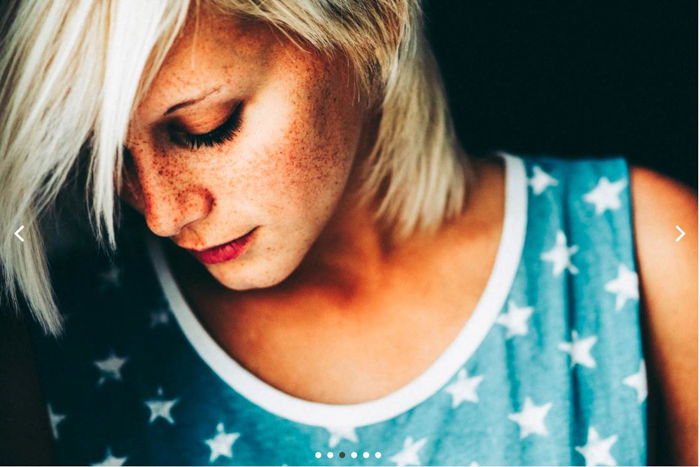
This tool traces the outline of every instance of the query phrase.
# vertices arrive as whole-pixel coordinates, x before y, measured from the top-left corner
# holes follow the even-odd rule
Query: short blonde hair
[[[416,0],[122,0],[51,2],[38,0],[19,0],[4,30],[0,61],[2,125],[0,129],[0,224],[5,230],[0,240],[0,256],[3,278],[10,301],[16,306],[21,294],[45,331],[56,334],[61,330],[61,319],[50,287],[46,256],[37,219],[53,203],[76,165],[80,152],[87,152],[89,164],[86,192],[89,216],[99,243],[115,247],[115,186],[121,183],[122,146],[131,117],[192,11],[205,4],[219,13],[237,15],[270,23],[288,36],[323,53],[345,55],[353,67],[359,91],[370,97],[380,114],[375,144],[366,160],[360,192],[363,200],[376,206],[376,219],[397,242],[417,232],[435,231],[444,221],[461,213],[473,175],[466,157],[460,154],[435,60],[424,36],[420,3]],[[12,234],[18,225],[24,224],[25,243],[19,243]]]

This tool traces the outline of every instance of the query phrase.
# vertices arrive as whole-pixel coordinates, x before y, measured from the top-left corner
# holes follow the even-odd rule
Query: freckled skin
[[[194,43],[192,25],[188,25],[132,119],[127,145],[134,157],[122,197],[143,214],[151,230],[183,247],[200,249],[225,243],[260,225],[252,247],[234,261],[201,267],[183,251],[168,251],[176,279],[201,323],[226,352],[259,378],[293,396],[326,403],[357,403],[378,398],[408,383],[430,366],[457,334],[477,302],[489,276],[500,237],[504,194],[502,169],[498,163],[482,164],[483,183],[471,194],[472,206],[457,221],[445,224],[436,235],[417,234],[399,245],[388,245],[374,221],[373,207],[358,204],[355,189],[361,182],[359,168],[371,144],[378,117],[356,101],[344,60],[328,62],[309,51],[303,51],[265,26],[244,23],[221,17],[202,17]],[[239,132],[223,146],[193,150],[173,144],[168,131],[170,123],[191,133],[207,133],[225,121],[237,101],[245,102]],[[167,109],[182,101],[197,98],[213,90],[205,100],[162,117]]]
[[[244,255],[233,261],[206,266],[211,275],[228,289],[241,290],[269,287],[285,279],[299,264],[329,220],[347,185],[362,135],[364,112],[349,83],[347,69],[340,63],[329,62],[314,52],[301,49],[265,25],[244,23],[227,17],[203,15],[195,36],[192,23],[186,26],[185,32],[174,46],[147,95],[139,105],[130,125],[127,145],[134,159],[123,195],[128,202],[143,214],[150,229],[159,236],[169,237],[179,246],[191,249],[202,249],[226,243],[259,226],[254,241]],[[232,140],[215,147],[204,147],[194,150],[176,144],[169,135],[169,124],[196,134],[210,132],[227,119],[234,103],[241,101],[244,106],[239,130]],[[165,117],[162,113],[176,103],[198,97],[212,89],[217,90],[201,102],[180,109]]]

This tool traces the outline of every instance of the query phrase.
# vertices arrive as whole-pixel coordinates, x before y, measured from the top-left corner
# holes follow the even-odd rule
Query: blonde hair
[[[2,114],[0,133],[0,225],[5,229],[0,240],[0,260],[8,297],[16,307],[21,295],[45,331],[56,334],[61,330],[61,321],[49,282],[46,259],[38,219],[55,200],[83,152],[90,158],[86,188],[89,216],[99,243],[115,248],[115,185],[120,185],[121,152],[131,114],[144,95],[191,12],[201,1],[184,0],[78,0],[63,2],[22,0],[15,6],[12,20],[6,24],[0,55],[0,107]],[[272,24],[287,35],[328,54],[342,54],[352,64],[359,90],[372,97],[380,113],[376,140],[364,166],[361,198],[376,205],[376,219],[398,241],[416,232],[432,231],[462,211],[472,172],[457,143],[437,67],[423,33],[421,9],[418,0],[210,0],[205,3],[222,14],[240,15]],[[18,242],[12,233],[23,223],[25,243]]]

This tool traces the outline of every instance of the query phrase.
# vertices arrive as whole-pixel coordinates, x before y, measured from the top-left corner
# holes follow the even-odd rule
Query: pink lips
[[[257,227],[246,234],[226,244],[199,251],[193,250],[189,250],[200,262],[207,264],[215,264],[232,260],[237,258],[242,255],[248,245],[252,242],[254,233],[257,229]]]

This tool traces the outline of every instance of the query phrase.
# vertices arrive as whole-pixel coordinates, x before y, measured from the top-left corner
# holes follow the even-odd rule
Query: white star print
[[[589,428],[587,444],[585,446],[575,447],[575,448],[585,459],[587,466],[604,465],[615,466],[616,462],[609,452],[612,446],[617,440],[617,435],[601,440],[597,431],[592,427]]]
[[[528,183],[533,189],[534,195],[539,195],[544,192],[545,189],[550,186],[558,186],[558,180],[551,176],[547,173],[542,170],[539,166],[535,165],[533,169],[534,174],[532,178],[528,179]]]
[[[396,463],[397,466],[422,465],[418,453],[418,452],[424,446],[427,441],[427,437],[414,442],[412,437],[407,437],[404,441],[402,450],[390,458],[390,461]]]
[[[592,346],[597,342],[597,337],[593,336],[584,339],[580,339],[577,331],[572,331],[572,343],[564,342],[560,343],[558,347],[561,350],[570,354],[571,358],[571,368],[576,364],[580,364],[587,367],[592,368],[596,367],[596,363],[590,353]]]
[[[120,269],[116,265],[112,265],[109,269],[99,274],[99,275],[102,280],[101,288],[105,288],[109,286],[114,287],[118,287],[120,284]]]
[[[58,428],[59,423],[63,421],[66,417],[66,415],[54,413],[50,404],[47,404],[48,412],[53,436],[56,441],[59,437]]]
[[[623,381],[624,384],[631,387],[635,389],[637,393],[637,399],[638,403],[642,403],[646,398],[648,394],[646,369],[644,360],[640,361],[640,366],[638,372],[627,377]]]
[[[533,402],[530,397],[526,397],[525,403],[522,411],[508,415],[508,419],[515,421],[520,427],[520,439],[523,439],[532,434],[537,434],[545,436],[549,434],[545,424],[545,418],[548,412],[552,408],[552,403],[547,403],[541,406],[536,406]]]
[[[358,441],[356,432],[354,427],[326,427],[330,434],[329,443],[329,447],[333,448],[337,446],[341,440],[345,439],[349,441],[357,443]]]
[[[55,413],[51,407],[51,404],[45,404],[49,411],[49,421],[51,424],[51,432],[53,435],[53,439],[58,439],[58,424],[61,423],[65,417],[67,416]]]
[[[587,202],[595,205],[596,216],[604,213],[606,209],[615,210],[620,209],[621,203],[619,197],[620,192],[624,189],[627,183],[624,178],[612,183],[605,177],[601,177],[593,190],[584,195],[583,199]]]
[[[227,433],[225,432],[223,423],[219,423],[216,428],[217,434],[212,438],[204,442],[211,448],[210,462],[215,461],[220,456],[225,456],[232,459],[232,444],[240,437],[240,433]]]
[[[100,378],[98,381],[98,386],[103,384],[108,379],[121,380],[121,368],[129,358],[123,358],[117,357],[113,351],[111,351],[110,355],[107,359],[99,361],[94,361],[94,364],[98,367],[101,372]]]
[[[571,262],[571,256],[577,252],[579,247],[575,245],[568,247],[566,236],[563,231],[559,230],[556,235],[556,244],[552,249],[541,254],[541,259],[553,263],[553,273],[555,277],[560,275],[564,269],[566,269],[573,274],[577,274],[578,270]]]
[[[533,311],[533,307],[518,307],[511,301],[509,301],[507,313],[503,313],[497,317],[496,322],[506,327],[507,329],[506,338],[510,338],[516,335],[526,335],[528,331],[527,322]]]
[[[105,459],[100,462],[91,464],[93,466],[122,466],[126,461],[128,457],[123,457],[119,458],[113,456],[110,448],[108,446],[106,453]]]
[[[452,408],[456,408],[465,401],[478,402],[478,396],[476,392],[477,387],[482,381],[484,377],[480,375],[469,378],[466,369],[462,368],[459,372],[457,381],[448,386],[445,390],[452,395]]]
[[[153,423],[159,417],[164,419],[171,424],[175,423],[170,412],[173,407],[179,400],[178,398],[168,400],[163,398],[163,393],[162,388],[158,388],[158,394],[159,398],[145,401],[146,404],[150,410],[150,416],[149,423]]]
[[[638,278],[637,273],[628,269],[624,264],[620,264],[618,268],[618,275],[615,279],[611,280],[605,284],[605,290],[616,295],[616,311],[621,310],[627,300],[638,300],[639,296],[638,285]]]
[[[170,316],[167,310],[165,311],[152,312],[150,315],[151,320],[150,327],[153,328],[159,325],[165,325],[169,324],[170,320]]]

